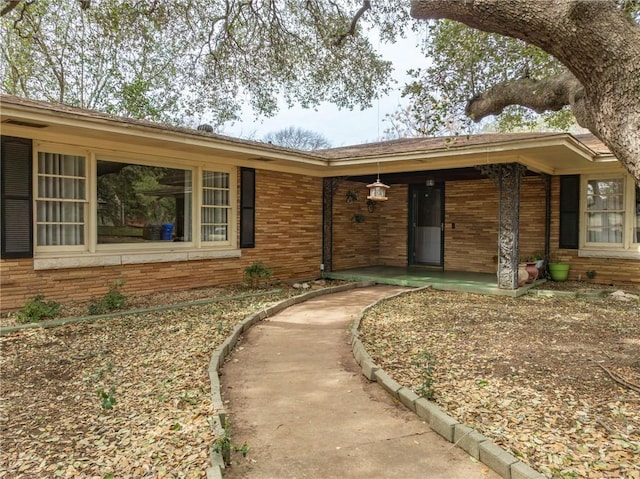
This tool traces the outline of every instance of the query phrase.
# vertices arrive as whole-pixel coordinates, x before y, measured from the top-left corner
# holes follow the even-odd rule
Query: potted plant
[[[567,279],[570,267],[569,263],[557,259],[549,262],[549,271],[551,279],[558,282],[566,281]]]
[[[540,251],[535,251],[531,256],[532,260],[535,261],[535,265],[538,270],[542,271],[544,265],[545,259],[545,255],[544,253]]]

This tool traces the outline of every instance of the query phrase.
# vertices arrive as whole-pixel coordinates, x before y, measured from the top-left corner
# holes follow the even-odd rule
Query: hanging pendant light
[[[380,181],[380,173],[379,162],[377,163],[378,171],[377,180],[373,183],[366,186],[370,189],[368,197],[367,195],[367,200],[376,201],[385,201],[389,199],[386,196],[386,189],[389,189],[391,187],[384,184]]]

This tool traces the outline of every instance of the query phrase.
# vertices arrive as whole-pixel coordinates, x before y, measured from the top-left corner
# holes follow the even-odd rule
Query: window
[[[38,162],[36,208],[36,230],[37,246],[82,246],[85,242],[85,230],[87,198],[87,176],[86,158],[82,156],[43,152],[38,152]]]
[[[583,202],[582,213],[584,221],[584,230],[582,234],[582,249],[588,251],[598,251],[640,253],[639,242],[640,244],[640,187],[636,186],[630,175],[616,175],[583,177]]]
[[[206,242],[226,242],[229,238],[230,180],[229,182],[229,173],[209,171],[204,171],[202,177],[202,197],[201,220],[201,241]]]
[[[173,261],[239,255],[239,251],[229,252],[229,248],[235,248],[237,219],[236,191],[237,187],[235,167],[206,168],[186,160],[130,159],[104,156],[90,152],[58,152],[55,144],[38,144],[34,167],[34,242],[36,259],[40,260],[36,268],[65,267],[83,265],[118,264],[141,261]],[[79,259],[78,254],[85,255],[86,261]],[[64,261],[68,257],[74,257],[72,261]]]
[[[623,177],[614,179],[587,180],[587,243],[594,243],[617,244],[622,245],[624,233],[625,207],[624,195],[625,183]]]
[[[157,241],[191,242],[192,170],[140,165],[120,162],[97,160],[97,234],[98,244],[128,243],[145,243]]]

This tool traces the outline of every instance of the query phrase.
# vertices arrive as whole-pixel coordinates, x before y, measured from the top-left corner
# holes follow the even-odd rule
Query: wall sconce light
[[[426,178],[425,185],[428,187],[433,187],[435,184],[435,182],[433,178],[428,178],[427,180]]]

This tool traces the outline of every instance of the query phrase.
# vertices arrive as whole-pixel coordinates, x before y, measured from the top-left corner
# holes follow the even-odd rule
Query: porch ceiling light
[[[389,189],[390,187],[382,183],[379,178],[373,183],[366,186],[370,189],[369,195],[367,197],[368,200],[377,201],[385,201],[389,199],[386,196],[386,189]]]

